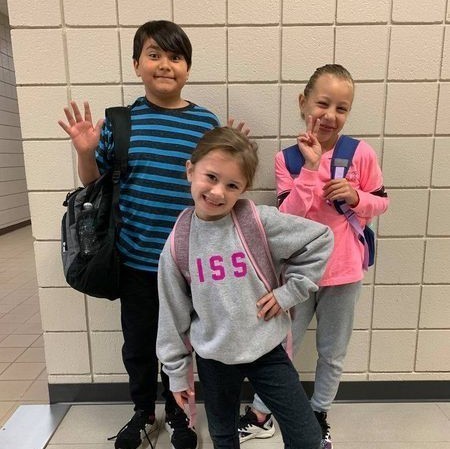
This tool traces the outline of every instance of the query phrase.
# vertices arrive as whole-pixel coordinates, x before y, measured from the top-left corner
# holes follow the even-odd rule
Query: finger
[[[83,120],[79,109],[78,106],[75,101],[71,101],[70,103],[74,112],[74,114],[76,122],[80,122]]]
[[[69,108],[65,107],[64,109],[64,113],[65,113],[67,119],[70,126],[74,126],[76,122]]]
[[[100,132],[104,122],[104,119],[100,119],[96,124],[95,129],[96,133],[100,134]]]
[[[58,120],[58,123],[69,136],[70,136],[70,129],[66,124],[66,123],[61,120]]]
[[[317,119],[314,125],[314,128],[312,132],[313,136],[316,137],[319,130],[320,124],[320,119]]]
[[[258,317],[261,318],[265,318],[266,315],[271,308],[272,308],[273,304],[272,302],[268,302],[262,307],[258,314]]]
[[[269,301],[273,298],[273,294],[271,293],[272,292],[268,293],[259,299],[256,304],[257,304],[258,307],[262,307]]]
[[[228,127],[232,128],[234,123],[234,119],[230,117],[229,119],[228,117],[227,123],[227,127]]]
[[[91,123],[92,123],[92,116],[89,104],[86,100],[84,103],[85,116],[85,120]]]
[[[313,120],[312,115],[309,115],[307,121],[307,133],[311,132],[313,128]]]

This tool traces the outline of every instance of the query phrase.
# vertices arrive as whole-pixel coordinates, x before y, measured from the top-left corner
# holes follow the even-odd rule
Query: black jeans
[[[289,449],[319,449],[321,437],[321,431],[299,379],[298,374],[281,345],[271,351],[255,361],[250,363],[227,365],[211,359],[204,359],[197,355],[197,365],[199,377],[204,392],[205,404],[209,430],[215,449],[234,449],[239,448],[238,425],[241,387],[244,378],[248,378],[256,392],[270,409],[279,424],[285,446]]]
[[[144,410],[154,414],[157,392],[158,360],[156,354],[156,342],[158,321],[159,303],[157,284],[157,273],[137,270],[121,264],[120,280],[121,304],[121,320],[124,343],[122,349],[122,357],[129,379],[130,394],[136,410]],[[177,406],[172,394],[169,389],[169,378],[161,369],[161,377],[163,385],[163,396],[166,401],[166,412],[173,412]]]

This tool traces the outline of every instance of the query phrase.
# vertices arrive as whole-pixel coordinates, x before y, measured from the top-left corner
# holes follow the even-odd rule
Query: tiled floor
[[[33,255],[31,231],[29,226],[0,237],[0,429],[20,404],[46,404],[48,400]],[[335,449],[450,449],[450,403],[336,403],[329,414]],[[127,404],[73,404],[46,447],[50,449],[111,449],[115,446],[105,438],[115,434],[132,414],[132,406]],[[198,406],[197,427],[201,442],[198,449],[211,449],[212,445],[208,435],[203,405]],[[266,440],[252,440],[243,445],[244,449],[277,449],[283,447],[279,431],[273,438]],[[170,449],[168,433],[161,430],[151,437],[158,449]],[[158,405],[158,420],[162,422],[162,406]],[[0,449],[14,449],[5,446]],[[24,428],[30,424],[24,423]],[[141,446],[148,447],[148,443]]]
[[[7,234],[0,235],[0,425],[4,424],[20,404],[48,403],[47,379],[45,369],[45,363],[35,266],[33,248],[33,239],[31,235],[31,227],[28,226]]]

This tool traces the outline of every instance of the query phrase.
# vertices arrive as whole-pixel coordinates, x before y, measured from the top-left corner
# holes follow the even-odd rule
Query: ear
[[[188,181],[191,182],[192,180],[192,175],[194,168],[194,164],[189,160],[187,160],[186,163],[186,173]]]
[[[134,59],[133,60],[133,66],[136,74],[139,78],[141,76],[140,74],[139,61],[138,61]]]
[[[304,110],[306,99],[306,98],[303,93],[299,94],[299,106],[301,118],[304,120],[305,118]]]

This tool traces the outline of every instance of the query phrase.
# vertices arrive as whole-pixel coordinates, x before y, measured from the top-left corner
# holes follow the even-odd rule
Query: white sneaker
[[[245,410],[245,414],[240,417],[238,428],[240,444],[248,440],[255,438],[262,439],[269,438],[273,436],[275,432],[275,428],[272,416],[271,414],[266,415],[265,421],[259,424],[257,417],[253,411],[252,411],[250,406],[246,406]]]

